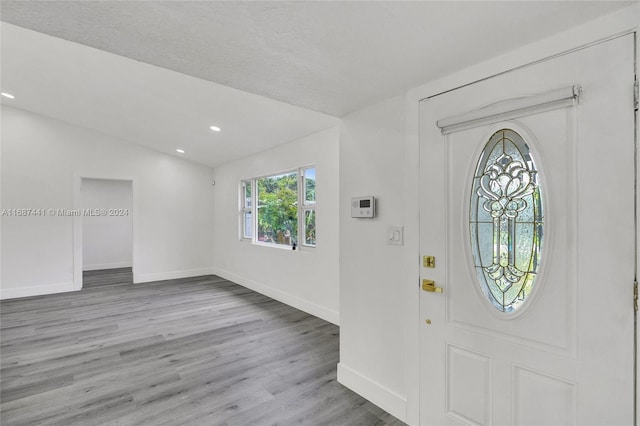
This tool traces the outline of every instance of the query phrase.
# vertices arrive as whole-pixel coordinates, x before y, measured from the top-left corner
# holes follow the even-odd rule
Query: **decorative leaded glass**
[[[485,295],[498,310],[511,313],[522,305],[531,291],[538,271],[543,235],[543,208],[535,163],[526,143],[518,133],[510,129],[503,129],[493,134],[485,146],[479,158],[473,180],[470,204],[470,236],[476,275]]]

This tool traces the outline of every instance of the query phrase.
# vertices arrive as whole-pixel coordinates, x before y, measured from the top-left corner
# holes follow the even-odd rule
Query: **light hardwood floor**
[[[336,365],[338,361],[338,327],[216,276],[208,276],[131,285],[131,269],[85,272],[83,291],[2,301],[0,305],[0,421],[1,425],[294,425],[404,425],[400,421],[336,382]]]

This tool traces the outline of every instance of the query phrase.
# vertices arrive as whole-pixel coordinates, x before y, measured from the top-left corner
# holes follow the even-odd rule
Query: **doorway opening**
[[[75,254],[76,259],[75,276],[78,290],[83,287],[100,285],[105,275],[109,277],[109,283],[117,282],[123,284],[132,283],[134,233],[133,224],[133,181],[124,179],[82,178],[78,182],[76,202],[80,213],[77,222],[74,227],[76,247]]]

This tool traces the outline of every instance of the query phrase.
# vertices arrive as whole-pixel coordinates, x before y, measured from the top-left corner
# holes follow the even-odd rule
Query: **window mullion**
[[[306,230],[305,228],[304,213],[304,204],[305,196],[304,194],[305,190],[304,173],[304,169],[300,168],[298,170],[298,207],[297,211],[298,219],[298,235],[297,239],[299,248],[304,245],[304,238]]]
[[[257,189],[257,179],[253,178],[255,179],[251,179],[252,203],[251,207],[252,211],[252,236],[251,238],[253,244],[257,241],[258,224],[257,226],[258,220],[257,216],[258,212],[258,203],[259,195]]]

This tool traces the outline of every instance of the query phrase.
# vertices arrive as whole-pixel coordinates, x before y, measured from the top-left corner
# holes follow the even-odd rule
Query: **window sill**
[[[291,246],[280,245],[267,243],[257,242],[253,242],[247,239],[241,239],[241,243],[250,244],[254,246],[270,248],[276,249],[278,250],[291,252],[312,253],[315,251],[316,247],[314,246],[297,246],[294,251]]]

